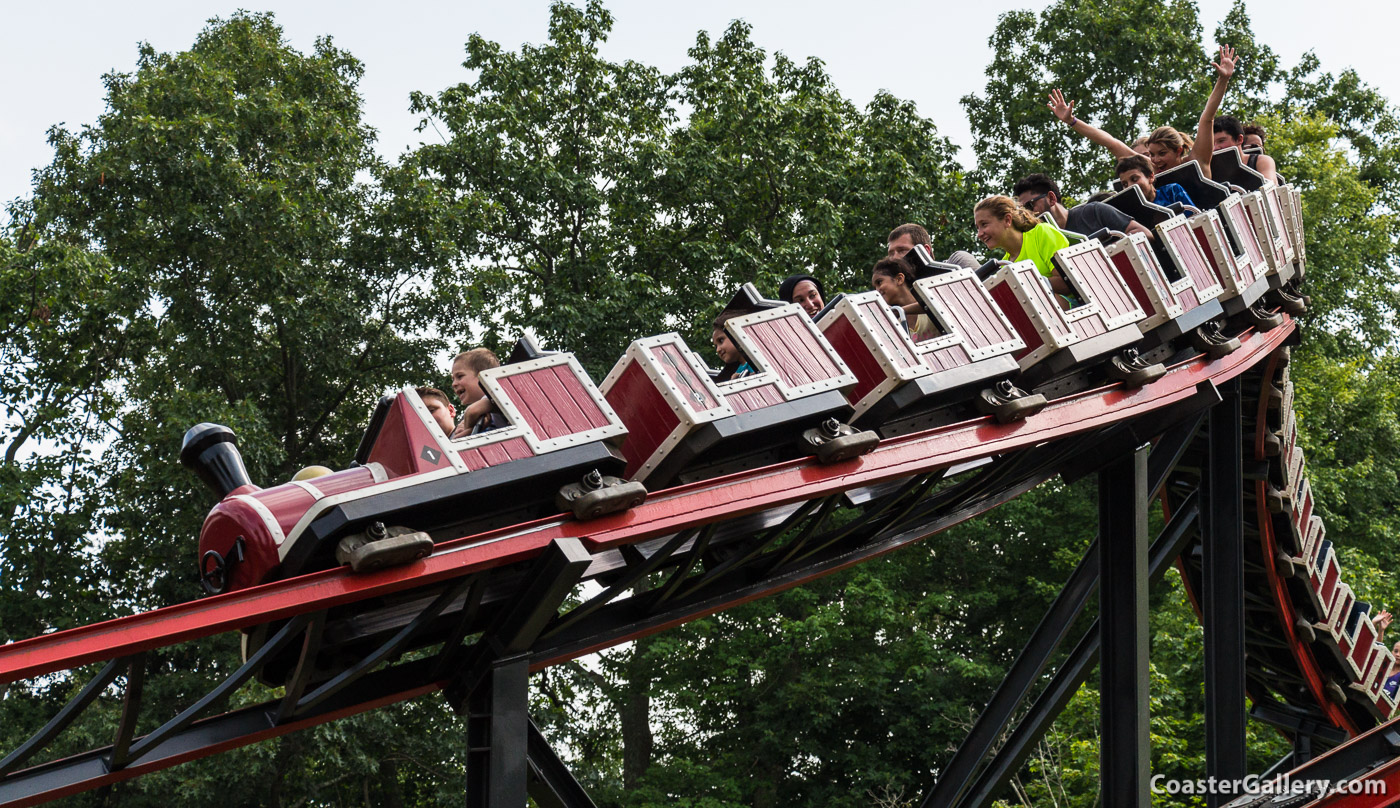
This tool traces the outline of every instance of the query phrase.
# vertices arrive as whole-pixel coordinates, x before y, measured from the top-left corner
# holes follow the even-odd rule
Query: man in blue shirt
[[[1183,187],[1177,183],[1169,183],[1159,188],[1154,185],[1153,181],[1155,174],[1151,163],[1147,158],[1140,155],[1120,159],[1115,169],[1125,186],[1137,184],[1142,190],[1144,197],[1159,205],[1168,206],[1177,201],[1194,208],[1194,204]]]

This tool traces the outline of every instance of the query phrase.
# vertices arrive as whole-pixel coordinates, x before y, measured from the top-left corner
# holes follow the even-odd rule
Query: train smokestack
[[[201,423],[189,429],[185,434],[180,455],[180,463],[193,471],[222,499],[241,486],[252,484],[236,445],[236,438],[233,430],[225,426],[211,423]]]

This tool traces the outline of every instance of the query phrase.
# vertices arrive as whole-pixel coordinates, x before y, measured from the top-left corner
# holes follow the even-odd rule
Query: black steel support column
[[[1148,449],[1144,446],[1105,467],[1099,474],[1100,569],[1100,614],[1101,750],[1100,754],[1101,804],[1118,808],[1146,808],[1150,805],[1149,784],[1150,747],[1148,655],[1148,496],[1147,483]]]
[[[1247,775],[1245,729],[1246,724],[1244,610],[1242,448],[1240,385],[1238,379],[1220,385],[1223,401],[1211,409],[1208,419],[1209,445],[1202,483],[1202,570],[1205,684],[1206,775],[1219,781],[1239,782]],[[1212,795],[1207,798],[1211,808],[1229,801],[1230,796]]]
[[[468,742],[466,804],[469,808],[524,808],[527,801],[527,741],[530,722],[528,715],[528,653],[492,663],[489,673],[468,696],[467,728]]]
[[[530,650],[592,560],[578,539],[556,539],[537,559],[515,598],[495,624],[473,646],[445,691],[450,705],[467,715],[466,808],[525,808],[530,780],[529,743],[532,727],[528,713]],[[455,649],[444,649],[445,658],[454,659]]]

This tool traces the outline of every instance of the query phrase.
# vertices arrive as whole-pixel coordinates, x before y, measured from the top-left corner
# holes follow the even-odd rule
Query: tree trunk
[[[650,696],[651,674],[646,652],[653,640],[649,637],[635,641],[630,658],[625,668],[627,677],[620,713],[623,747],[623,787],[629,791],[635,788],[649,767],[653,748],[654,740],[650,725]]]

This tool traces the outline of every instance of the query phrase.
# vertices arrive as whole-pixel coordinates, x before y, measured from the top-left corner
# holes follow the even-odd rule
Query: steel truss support
[[[1114,461],[1100,472],[1098,489],[1100,532],[1099,551],[1101,568],[1099,634],[1102,651],[1100,658],[1100,777],[1101,805],[1129,808],[1147,808],[1150,804],[1149,782],[1150,750],[1149,702],[1148,561],[1147,521],[1148,517],[1147,448],[1143,447]]]
[[[988,704],[952,758],[941,770],[939,779],[923,800],[922,806],[979,805],[978,801],[962,802],[972,787],[977,770],[1007,730],[1019,705],[1027,697],[1098,587],[1100,557],[1096,542],[1090,546]],[[1203,412],[1177,423],[1163,433],[1149,455],[1148,487],[1155,494],[1190,445],[1202,423]],[[1201,392],[1200,399],[1203,403],[1219,401],[1212,388]],[[1027,716],[1026,721],[1033,725],[1038,723],[1034,716]]]
[[[1208,417],[1208,449],[1201,480],[1202,510],[1202,601],[1204,634],[1206,775],[1220,782],[1241,782],[1247,774],[1245,727],[1246,723],[1245,662],[1242,445],[1240,382],[1236,379],[1221,384],[1222,403],[1212,408]],[[1230,796],[1208,795],[1208,805],[1212,808],[1230,800]]]
[[[465,804],[470,808],[524,808],[530,783],[530,767],[527,762],[532,726],[528,714],[529,651],[591,563],[591,556],[578,539],[556,539],[535,562],[526,583],[506,614],[466,652],[462,666],[445,691],[452,708],[466,713],[468,743]],[[556,783],[559,771],[567,772],[550,751]]]
[[[555,753],[534,723],[529,722],[528,761],[530,769],[529,794],[539,808],[597,808]]]

